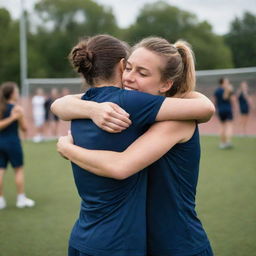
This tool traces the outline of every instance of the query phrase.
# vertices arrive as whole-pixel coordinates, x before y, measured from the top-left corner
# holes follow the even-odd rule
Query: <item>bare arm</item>
[[[21,110],[19,106],[15,106],[12,110],[10,116],[0,120],[0,130],[1,130],[7,127],[13,122],[17,120],[21,117],[21,113],[20,109]]]
[[[215,108],[213,103],[207,97],[200,93],[196,92],[192,92],[188,94],[183,99],[177,98],[166,98],[161,107],[156,118],[156,121],[171,120],[197,120],[200,124],[209,121],[212,116],[215,112]]]
[[[69,120],[77,118],[90,118],[100,128],[109,132],[119,132],[127,128],[132,122],[128,119],[129,115],[117,105],[110,102],[102,103],[98,103],[90,101],[81,101],[81,95],[69,95],[56,100],[52,105],[51,110],[63,120]],[[215,108],[213,104],[207,97],[200,93],[196,92],[192,92],[186,95],[184,99],[178,98],[166,98],[161,107],[155,121],[176,120],[196,120],[201,123],[209,121],[215,111]]]
[[[58,116],[63,120],[68,121],[74,119],[80,119],[85,118],[92,119],[95,124],[102,129],[109,132],[119,132],[129,127],[131,123],[129,118],[129,114],[127,113],[120,107],[117,104],[110,102],[99,103],[91,101],[87,101],[81,100],[82,93],[79,95],[68,95],[58,99],[54,101],[51,106],[51,110],[54,114]]]
[[[27,124],[26,122],[23,108],[20,107],[19,112],[20,110],[20,116],[18,120],[19,124],[19,127],[22,132],[26,133],[27,131]]]
[[[11,116],[8,117],[0,120],[0,130],[2,130],[8,126],[14,121],[18,118],[15,118]]]
[[[72,142],[72,137],[70,136],[61,137],[58,142],[57,145],[58,152],[63,156],[83,168],[97,175],[118,179],[124,179],[136,173],[157,160],[161,157],[176,144],[187,140],[191,137],[195,127],[194,122],[168,121],[156,123],[155,122],[145,134],[140,137],[123,152],[119,152],[99,150],[88,150],[75,145]]]

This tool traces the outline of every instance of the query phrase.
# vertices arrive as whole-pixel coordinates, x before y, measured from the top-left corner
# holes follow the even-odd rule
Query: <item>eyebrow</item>
[[[150,72],[150,70],[144,67],[140,66],[136,67],[140,70],[144,70]],[[128,60],[127,63],[127,64],[132,65]]]

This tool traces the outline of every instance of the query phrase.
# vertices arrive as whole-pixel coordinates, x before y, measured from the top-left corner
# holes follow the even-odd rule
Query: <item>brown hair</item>
[[[14,82],[4,82],[0,87],[0,118],[2,118],[6,109],[7,103],[8,101],[11,97],[14,91],[14,89],[18,87],[16,83]]]
[[[127,59],[129,52],[129,46],[125,43],[116,38],[109,35],[98,35],[96,36],[90,37],[82,40],[72,49],[69,55],[69,59],[74,68],[77,72],[82,74],[88,84],[92,86],[102,81],[111,81],[115,74],[115,68],[122,58]]]
[[[132,50],[142,47],[154,53],[165,58],[166,62],[164,69],[160,70],[161,74],[161,81],[173,80],[173,84],[170,90],[166,92],[166,96],[172,96],[178,93],[183,93],[188,92],[194,90],[196,78],[195,73],[194,55],[190,45],[186,42],[181,40],[178,41],[174,44],[170,44],[166,39],[158,37],[149,37],[144,39],[134,46]]]

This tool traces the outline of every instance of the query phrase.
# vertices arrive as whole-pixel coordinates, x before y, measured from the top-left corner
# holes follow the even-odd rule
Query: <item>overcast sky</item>
[[[213,27],[213,31],[218,34],[224,34],[228,32],[230,22],[236,17],[241,18],[244,12],[248,11],[256,15],[256,0],[165,0],[170,4],[175,6],[183,10],[186,10],[197,15],[199,21],[207,20]],[[134,22],[139,12],[140,8],[142,8],[145,3],[152,3],[157,1],[155,0],[96,0],[96,2],[112,7],[116,18],[118,23],[120,27],[127,27]],[[19,16],[20,8],[20,0],[0,0],[0,7],[6,7],[11,13],[14,18],[17,18]],[[32,10],[34,3],[40,0],[23,0],[28,11]]]

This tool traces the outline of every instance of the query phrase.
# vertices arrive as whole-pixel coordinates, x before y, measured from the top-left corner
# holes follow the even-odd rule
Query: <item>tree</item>
[[[151,36],[161,36],[173,43],[179,39],[183,39],[189,42],[192,46],[196,56],[197,61],[196,64],[197,69],[202,69],[229,68],[233,66],[231,56],[231,52],[225,44],[221,36],[216,35],[212,32],[212,28],[210,24],[206,22],[198,22],[197,18],[195,15],[172,6],[163,1],[159,1],[152,4],[146,4],[139,14],[135,23],[127,30],[126,39],[132,44],[144,37]]]
[[[243,67],[256,66],[256,16],[246,11],[241,19],[235,18],[231,24],[231,28],[229,33],[225,37],[226,42],[231,49],[235,66],[236,67]]]
[[[98,4],[90,0],[57,0],[53,1],[49,0],[42,0],[36,5],[35,9],[41,21],[36,33],[30,36],[29,43],[30,47],[29,52],[29,63],[33,62],[35,64],[29,65],[29,77],[38,77],[39,75],[45,77],[68,77],[73,76],[72,68],[70,66],[68,62],[67,57],[71,49],[80,37],[90,36],[101,33],[108,33],[114,35],[118,33],[118,27],[114,15],[112,14],[112,10]],[[39,56],[35,53],[40,53],[40,56]]]
[[[19,83],[20,79],[19,66],[19,27],[17,22],[12,21],[11,17],[9,13],[6,9],[2,8],[0,10],[0,32],[1,36],[0,45],[0,83],[7,81],[14,81]]]

